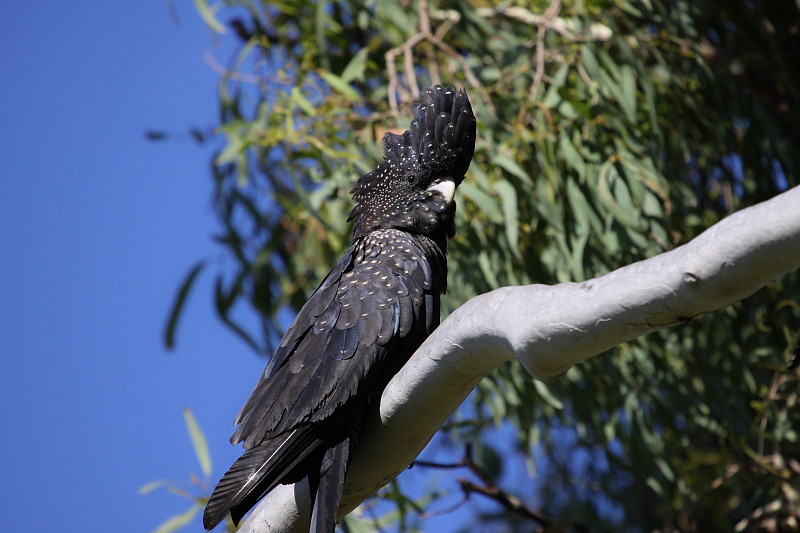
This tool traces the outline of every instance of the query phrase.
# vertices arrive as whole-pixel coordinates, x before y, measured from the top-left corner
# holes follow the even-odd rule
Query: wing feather
[[[382,314],[370,303],[365,300],[362,304],[361,326],[362,328],[360,342],[362,346],[369,346],[375,344],[382,325]]]
[[[397,303],[399,309],[395,311],[396,315],[395,316],[397,324],[395,327],[395,333],[400,337],[406,337],[411,330],[414,323],[414,317],[415,313],[413,307],[412,299],[408,297],[408,292],[405,288],[405,296],[398,298]]]
[[[339,330],[338,334],[333,337],[331,349],[326,352],[326,354],[338,361],[348,359],[354,355],[359,343],[361,336],[362,322],[357,320],[351,328]]]
[[[292,468],[339,431],[354,409],[361,409],[366,401],[379,391],[438,323],[439,273],[441,267],[428,264],[428,250],[417,238],[393,229],[392,235],[382,239],[369,235],[356,239],[342,259],[298,314],[236,420],[238,426],[232,438],[233,443],[242,442],[248,451],[234,466],[218,489],[220,493],[211,512],[214,516],[227,504],[242,513],[285,477]],[[303,438],[286,438],[297,431]],[[305,434],[313,428],[313,438]]]
[[[361,310],[361,300],[358,295],[356,290],[351,289],[342,296],[340,302],[342,310],[336,324],[337,329],[350,329],[360,320]]]

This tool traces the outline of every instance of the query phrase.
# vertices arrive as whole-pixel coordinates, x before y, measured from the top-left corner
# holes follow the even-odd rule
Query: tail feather
[[[229,510],[235,524],[268,492],[274,488],[299,463],[318,448],[321,443],[311,432],[297,429],[284,438],[268,441],[262,445],[247,450],[231,467],[217,485],[204,511],[203,524],[207,530],[213,529],[224,519]]]
[[[263,448],[257,447],[246,451],[231,467],[216,487],[204,511],[203,522],[205,528],[209,530],[215,527],[224,519],[231,507],[243,499],[257,480],[251,477],[257,470],[265,464],[269,456],[268,451]]]
[[[313,508],[309,533],[334,533],[336,525],[336,518],[350,457],[351,447],[351,439],[348,437],[334,446],[326,450],[321,463],[319,477],[316,481],[316,494],[312,491],[312,501]]]

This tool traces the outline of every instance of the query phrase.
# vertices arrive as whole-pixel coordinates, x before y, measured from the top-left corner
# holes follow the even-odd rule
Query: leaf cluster
[[[226,262],[216,265],[215,297],[220,317],[259,353],[269,353],[292,311],[300,307],[349,242],[349,187],[380,159],[382,134],[405,129],[420,88],[435,82],[467,87],[479,121],[478,144],[468,178],[459,188],[458,234],[449,251],[451,273],[445,313],[478,294],[506,285],[581,281],[680,245],[729,213],[798,183],[800,164],[800,8],[792,2],[621,0],[508,1],[495,5],[472,0],[402,2],[371,0],[265,2],[229,1],[219,11],[199,10],[214,31],[231,30],[240,47],[219,80],[220,135],[225,143],[213,160],[214,200]],[[723,531],[797,527],[800,457],[797,373],[786,372],[786,348],[799,323],[798,278],[792,275],[738,305],[684,326],[650,335],[580,365],[554,386],[532,381],[519,364],[506,365],[481,384],[470,408],[457,413],[449,432],[452,439],[481,443],[483,433],[500,424],[512,424],[521,456],[544,448],[549,459],[538,470],[545,513],[614,527],[600,500],[620,511],[626,528],[646,530]],[[192,267],[178,294],[168,327],[170,344],[187,294],[208,261]],[[233,318],[236,305],[244,303],[261,324],[251,332]],[[584,453],[590,466],[576,468],[575,459]]]

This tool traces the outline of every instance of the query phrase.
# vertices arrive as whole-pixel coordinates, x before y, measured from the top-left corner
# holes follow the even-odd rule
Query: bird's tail
[[[208,530],[212,529],[222,521],[230,510],[234,525],[267,493],[271,490],[304,459],[320,446],[321,442],[311,431],[295,430],[283,438],[277,438],[247,450],[230,468],[217,485],[205,509],[203,519],[204,527]]]
[[[309,476],[312,502],[312,509],[311,524],[309,533],[335,533],[336,519],[352,448],[350,437],[327,449],[322,459],[319,471],[319,476]]]

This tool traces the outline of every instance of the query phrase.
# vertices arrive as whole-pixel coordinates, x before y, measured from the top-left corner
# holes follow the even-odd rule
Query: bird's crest
[[[474,152],[476,129],[476,120],[465,90],[461,89],[457,91],[452,87],[436,86],[424,90],[422,102],[415,110],[416,118],[411,122],[410,129],[402,134],[386,133],[383,139],[385,150],[385,161],[403,167],[407,165],[418,166],[421,170],[436,174],[449,174],[462,179],[468,168]]]
[[[362,176],[351,191],[357,204],[351,213],[350,219],[369,218],[370,220],[359,220],[363,226],[376,226],[379,219],[397,216],[399,204],[405,201],[404,194],[412,194],[416,191],[422,191],[439,179],[451,179],[456,187],[461,183],[473,157],[476,134],[476,120],[465,90],[437,85],[424,90],[421,104],[417,105],[410,129],[401,134],[388,132],[384,136],[384,160],[375,170]]]

